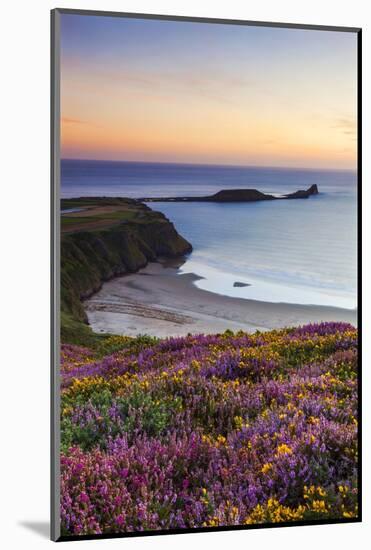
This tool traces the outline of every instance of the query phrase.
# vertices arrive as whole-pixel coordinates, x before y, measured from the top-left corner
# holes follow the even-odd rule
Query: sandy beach
[[[137,273],[117,278],[105,283],[100,291],[84,302],[90,325],[95,332],[102,333],[106,332],[130,335],[147,334],[160,337],[183,335],[190,333],[212,333],[223,332],[227,329],[234,330],[242,330],[250,332],[323,321],[344,321],[357,325],[357,311],[328,307],[263,302],[225,296],[199,289],[193,283],[199,278],[193,274],[179,274],[178,265],[167,262],[151,263]]]

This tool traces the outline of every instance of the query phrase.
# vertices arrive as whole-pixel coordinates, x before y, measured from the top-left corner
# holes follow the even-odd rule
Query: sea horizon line
[[[225,168],[254,168],[263,169],[286,170],[320,171],[339,172],[350,172],[357,173],[357,168],[340,168],[322,167],[292,166],[259,165],[257,164],[236,164],[214,163],[186,162],[162,161],[133,160],[103,159],[75,158],[67,157],[61,157],[59,161],[70,161],[85,162],[106,163],[129,164],[146,164],[184,166],[216,167]]]

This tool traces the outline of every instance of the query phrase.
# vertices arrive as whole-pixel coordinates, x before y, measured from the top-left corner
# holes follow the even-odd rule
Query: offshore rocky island
[[[295,192],[278,196],[267,194],[255,189],[232,189],[222,190],[212,195],[208,196],[163,197],[151,197],[137,199],[143,202],[222,202],[250,202],[292,199],[300,199],[309,198],[310,196],[319,194],[317,185],[313,184],[306,190],[299,190]]]

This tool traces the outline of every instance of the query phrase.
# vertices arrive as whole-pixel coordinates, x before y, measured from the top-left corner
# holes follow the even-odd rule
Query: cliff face
[[[99,290],[103,282],[122,274],[134,272],[143,267],[150,261],[155,261],[159,256],[172,257],[181,256],[191,251],[193,247],[176,230],[173,224],[162,214],[132,201],[126,203],[120,202],[118,209],[102,199],[95,204],[84,207],[83,199],[79,199],[79,207],[83,211],[62,215],[61,264],[61,310],[79,321],[86,321],[86,316],[81,301]],[[69,208],[68,201],[64,201],[63,208]]]

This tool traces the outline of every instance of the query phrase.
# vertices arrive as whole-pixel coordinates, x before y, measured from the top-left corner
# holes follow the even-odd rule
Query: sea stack
[[[316,184],[312,184],[307,190],[299,190],[295,192],[290,194],[284,195],[284,198],[291,199],[303,198],[307,198],[310,196],[319,194],[318,188]]]

